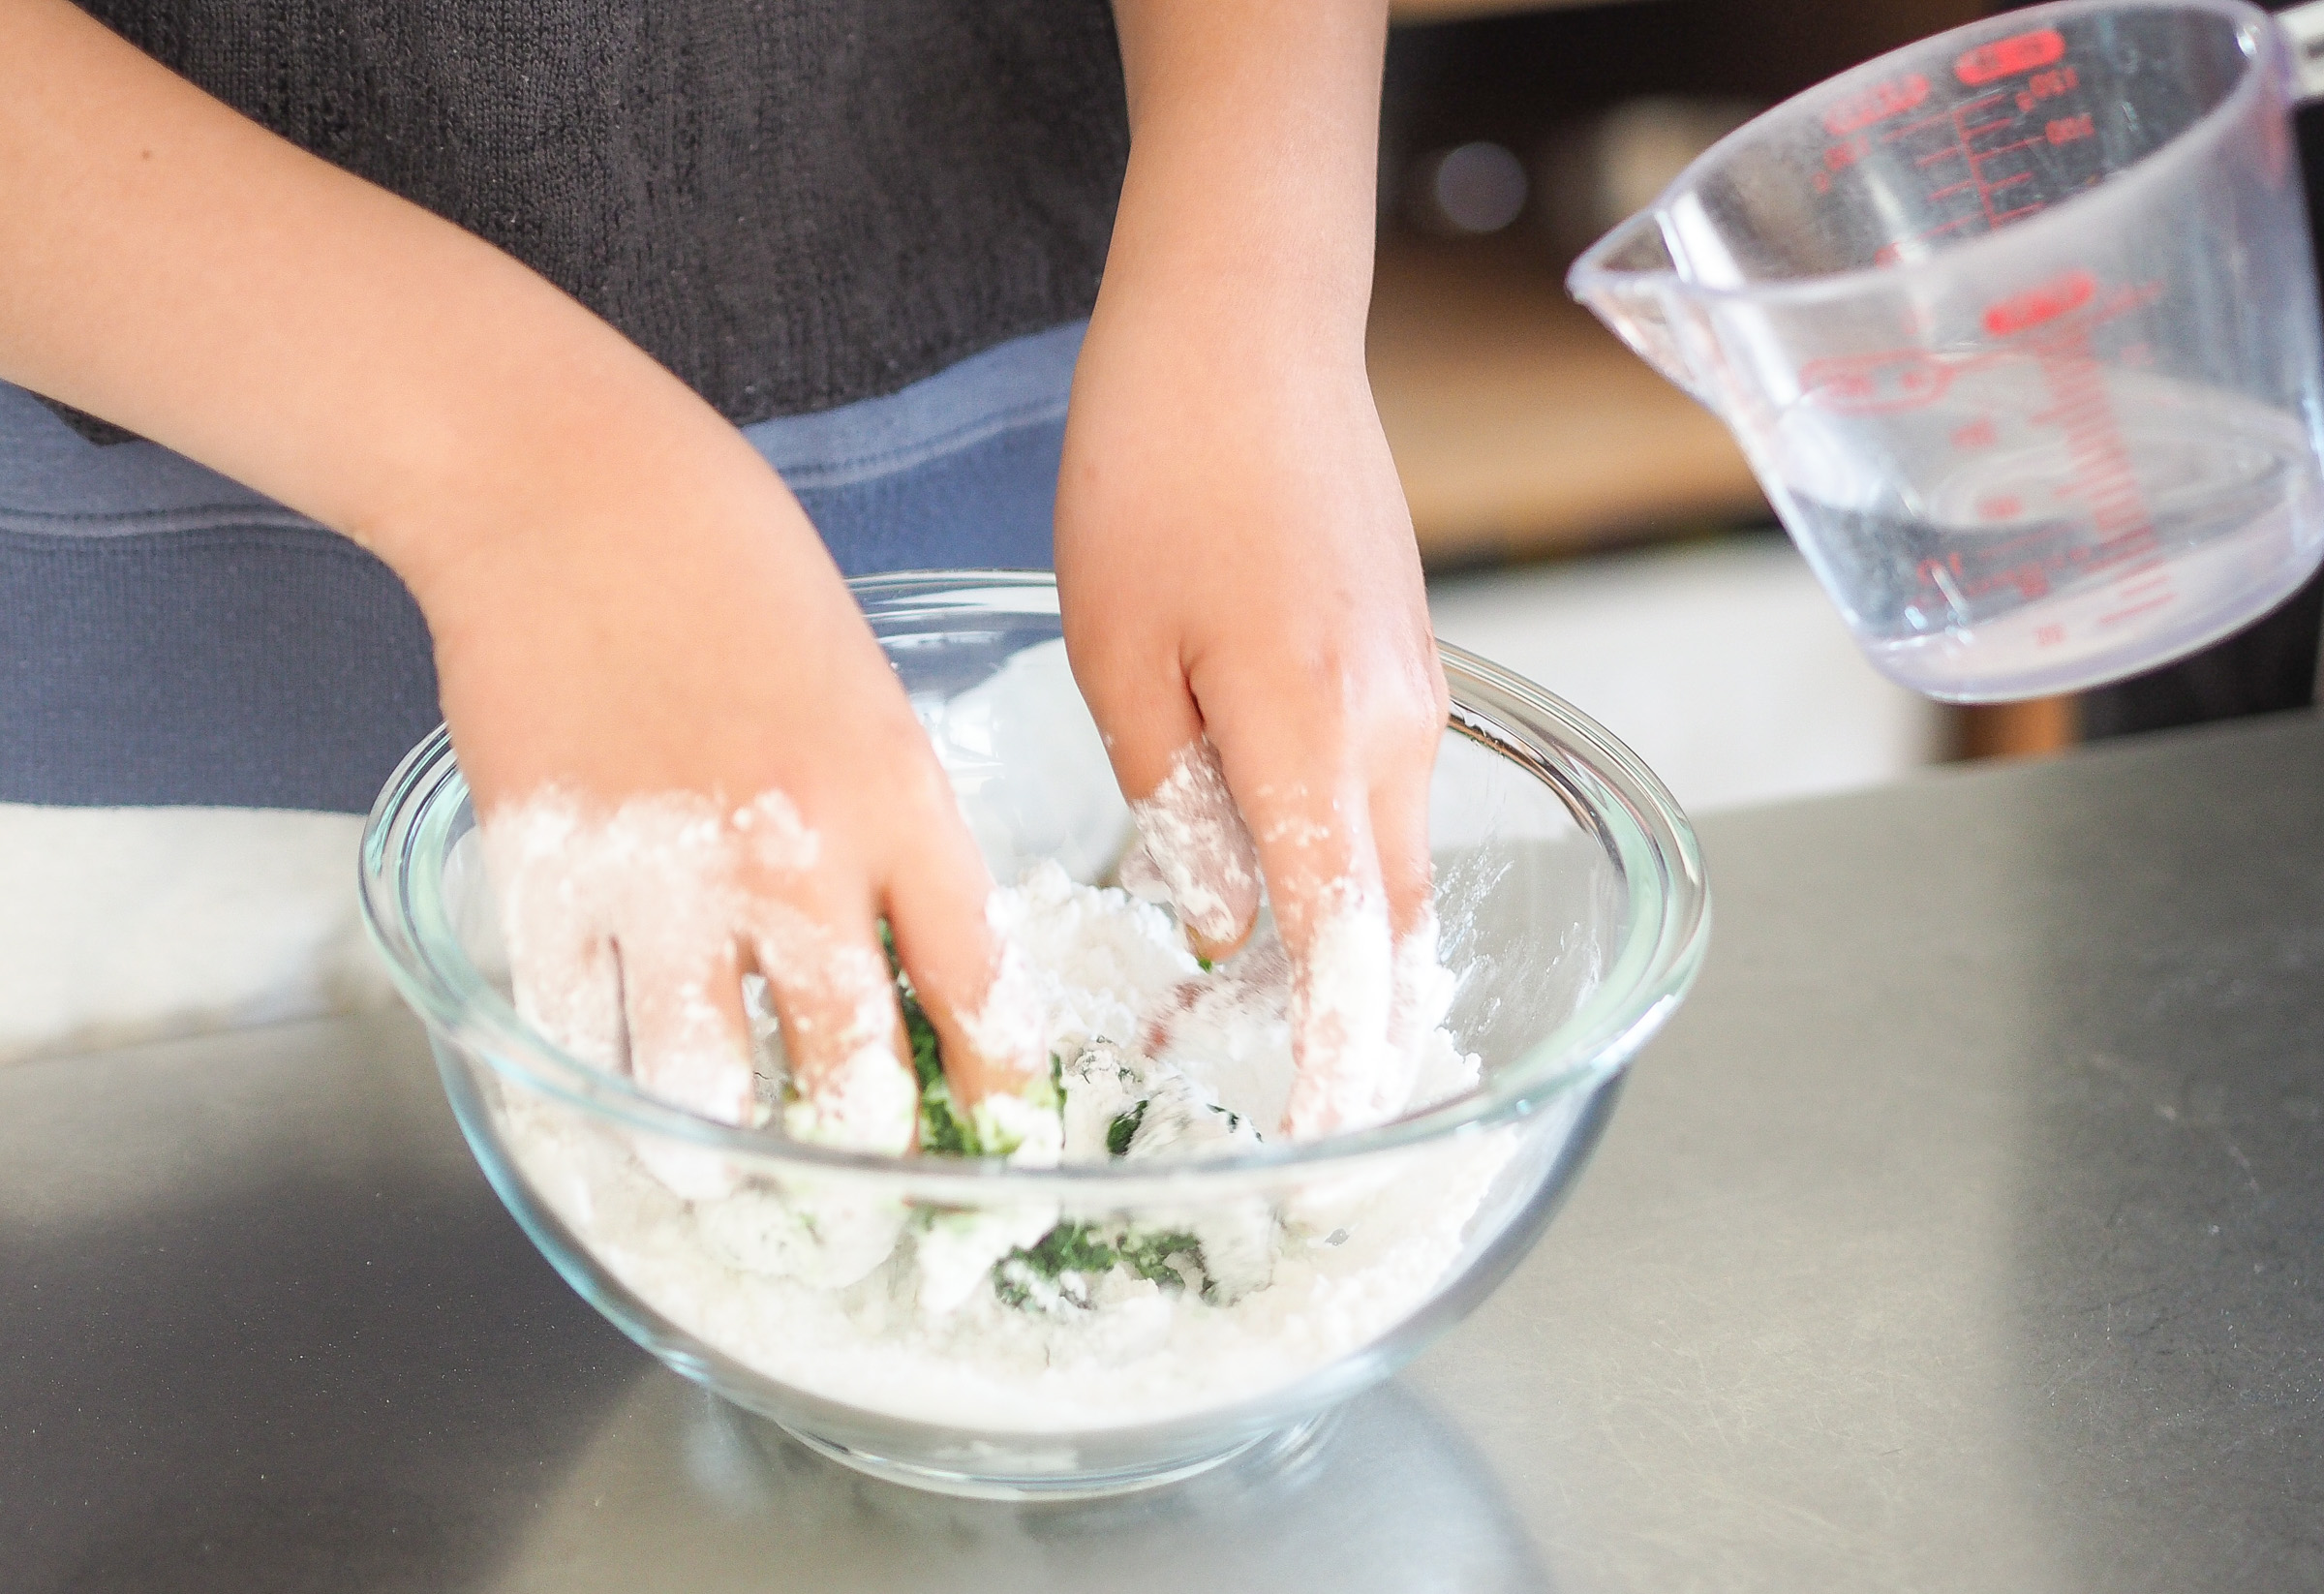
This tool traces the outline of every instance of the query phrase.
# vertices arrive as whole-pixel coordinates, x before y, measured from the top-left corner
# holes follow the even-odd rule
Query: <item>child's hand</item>
[[[886,916],[940,1033],[963,1100],[1024,1083],[1040,1060],[980,1022],[997,964],[983,910],[991,885],[945,778],[895,677],[796,502],[744,443],[707,414],[691,457],[646,463],[579,449],[451,562],[424,561],[415,580],[436,637],[445,710],[480,811],[519,993],[528,1017],[585,1058],[618,1065],[625,1032],[633,1075],[656,1092],[728,1122],[749,1119],[753,1086],[739,976],[753,966],[767,977],[805,1106],[790,1115],[794,1131],[864,1149],[902,1151],[910,1146],[918,1096],[875,925]]]
[[[1298,1071],[1286,1127],[1306,1135],[1391,1117],[1403,1106],[1413,1029],[1433,1026],[1444,996],[1429,907],[1426,792],[1448,708],[1408,515],[1368,388],[1362,353],[1375,218],[1379,92],[1387,21],[1386,0],[1243,0],[1233,8],[1116,0],[1132,128],[1131,154],[1103,285],[1075,383],[1058,505],[1057,567],[1073,666],[1141,816],[1148,859],[1201,940],[1218,951],[1247,935],[1259,895],[1245,815],[1294,970],[1293,1020]]]
[[[1223,954],[1248,935],[1260,893],[1235,806],[1247,820],[1295,973],[1295,1047],[1300,1063],[1288,1127],[1305,1135],[1390,1116],[1402,1106],[1396,1072],[1428,994],[1417,971],[1434,966],[1426,793],[1448,708],[1408,513],[1365,380],[1360,340],[1320,335],[1298,323],[1254,326],[1160,295],[1100,306],[1078,370],[1058,506],[1057,562],[1069,651],[1125,790],[1139,806],[1148,851],[1206,955]],[[1236,803],[1204,800],[1207,749],[1211,747]]]
[[[641,1082],[726,1120],[746,1116],[752,1088],[738,971],[755,964],[768,975],[808,1102],[801,1126],[829,1138],[900,1147],[912,1137],[915,1094],[876,922],[884,914],[939,1031],[963,1102],[1016,1083],[1043,1061],[987,1012],[996,967],[982,863],[905,698],[797,503],[742,436],[665,370],[540,277],[453,226],[305,153],[201,94],[61,0],[0,6],[0,378],[82,407],[214,467],[347,534],[395,567],[427,613],[453,738],[482,812],[525,1007],[555,1034],[605,1064],[627,1059]]]

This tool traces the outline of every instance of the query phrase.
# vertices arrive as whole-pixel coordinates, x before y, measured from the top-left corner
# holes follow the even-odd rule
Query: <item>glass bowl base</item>
[[[1322,1413],[1206,1455],[1119,1469],[1014,1474],[957,1469],[888,1457],[824,1438],[780,1421],[774,1425],[807,1449],[871,1477],[932,1492],[972,1499],[1022,1502],[1088,1500],[1134,1493],[1186,1480],[1244,1457],[1264,1467],[1309,1444],[1331,1414]]]

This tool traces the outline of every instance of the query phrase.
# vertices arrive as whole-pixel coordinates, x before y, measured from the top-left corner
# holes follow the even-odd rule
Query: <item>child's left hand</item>
[[[1140,280],[1116,259],[1077,372],[1058,503],[1056,562],[1069,653],[1126,795],[1147,802],[1207,736],[1252,837],[1295,975],[1295,1049],[1300,1061],[1289,1127],[1313,1134],[1384,1115],[1366,1096],[1411,1016],[1397,1013],[1398,949],[1433,955],[1426,795],[1448,707],[1408,512],[1364,373],[1361,322],[1290,305],[1285,314],[1237,315],[1238,278],[1189,274],[1184,292]],[[1195,897],[1216,899],[1211,915],[1182,911],[1206,955],[1228,951],[1250,932],[1260,882],[1235,864],[1239,836],[1192,839]]]
[[[1407,509],[1367,383],[1362,343],[1371,283],[1385,0],[1242,0],[1227,9],[1165,0],[1115,0],[1132,127],[1131,153],[1101,291],[1075,378],[1056,511],[1056,565],[1068,650],[1124,791],[1139,808],[1146,856],[1205,955],[1228,951],[1250,934],[1263,873],[1292,966],[1295,1081],[1285,1128],[1306,1136],[1389,1118],[1403,1105],[1400,1072],[1445,994],[1429,906],[1427,787],[1449,707]]]

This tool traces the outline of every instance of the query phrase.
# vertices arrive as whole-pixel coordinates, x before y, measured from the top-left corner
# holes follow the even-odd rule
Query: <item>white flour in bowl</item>
[[[623,1132],[544,1098],[505,1088],[495,1114],[517,1165],[575,1236],[614,1276],[670,1323],[767,1377],[825,1398],[915,1421],[984,1430],[1057,1433],[1171,1419],[1254,1397],[1318,1370],[1378,1338],[1423,1304],[1462,1254],[1463,1230],[1515,1145],[1512,1128],[1475,1134],[1273,1190],[1123,1211],[1070,1212],[1036,1202],[942,1211],[796,1178],[777,1183],[747,1169],[725,1193],[686,1200],[656,1178]],[[997,896],[995,914],[1030,966],[1053,1037],[1064,1160],[1170,1163],[1254,1148],[1273,1138],[1292,1091],[1288,966],[1270,938],[1206,972],[1166,912],[1117,891],[1078,885],[1048,864]],[[1439,1026],[1441,1004],[1411,1045],[1405,1109],[1454,1095],[1477,1084],[1479,1066]],[[772,1044],[761,1094],[774,1098],[780,1048]]]

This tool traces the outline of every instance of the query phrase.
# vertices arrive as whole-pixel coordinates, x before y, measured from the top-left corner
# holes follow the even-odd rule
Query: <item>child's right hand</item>
[[[753,967],[766,976],[804,1102],[792,1128],[832,1143],[897,1153],[910,1147],[918,1093],[876,926],[884,916],[940,1035],[956,1093],[967,1104],[1036,1078],[1039,1048],[985,1020],[999,951],[984,918],[991,882],[926,736],[811,526],[773,472],[708,412],[673,443],[684,457],[637,458],[622,437],[571,437],[488,525],[472,504],[457,537],[442,526],[408,573],[435,633],[445,714],[480,812],[521,1003],[534,1023],[585,1059],[615,1066],[624,1049],[641,1086],[727,1122],[749,1119],[753,1085],[739,976]]]
[[[1020,1038],[979,1023],[996,967],[982,863],[906,700],[796,501],[731,425],[615,330],[521,264],[445,221],[303,152],[180,80],[64,0],[16,0],[0,12],[0,379],[61,399],[205,463],[351,536],[387,562],[417,595],[433,632],[451,732],[492,840],[541,836],[559,812],[591,840],[563,865],[517,843],[500,849],[524,1003],[564,1038],[610,1062],[625,1027],[639,1079],[726,1119],[744,1115],[751,1088],[738,971],[766,971],[801,1078],[823,1111],[809,1127],[835,1138],[892,1144],[913,1129],[903,1035],[875,924],[884,915],[940,1033],[963,1101],[1020,1082]]]

